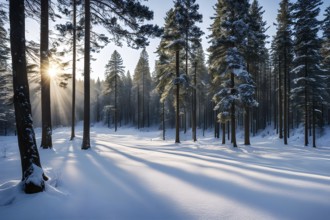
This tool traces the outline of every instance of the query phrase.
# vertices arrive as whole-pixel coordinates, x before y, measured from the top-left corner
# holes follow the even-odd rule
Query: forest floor
[[[53,133],[53,150],[39,150],[44,171],[51,178],[47,183],[45,192],[31,195],[24,194],[21,190],[19,182],[21,171],[16,136],[0,136],[0,218],[4,220],[23,219],[85,220],[110,219],[152,219],[245,219],[330,219],[330,129],[326,130],[324,135],[318,139],[318,148],[304,147],[302,131],[298,129],[292,135],[286,147],[271,128],[251,138],[252,146],[244,146],[242,133],[238,133],[239,147],[234,149],[229,144],[221,145],[220,140],[213,138],[212,131],[207,132],[204,138],[199,131],[198,141],[194,143],[191,139],[191,133],[181,134],[181,144],[174,144],[173,130],[169,130],[166,142],[161,139],[161,131],[154,129],[137,130],[132,128],[121,128],[116,132],[100,125],[91,128],[91,149],[86,151],[80,150],[82,139],[82,126],[77,126],[77,138],[70,142],[70,128],[56,128]],[[41,129],[36,129],[37,141],[40,145]]]

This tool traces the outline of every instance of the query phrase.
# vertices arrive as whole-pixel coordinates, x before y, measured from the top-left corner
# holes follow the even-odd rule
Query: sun
[[[49,67],[48,72],[49,77],[53,78],[58,74],[58,70],[57,69],[53,67]]]

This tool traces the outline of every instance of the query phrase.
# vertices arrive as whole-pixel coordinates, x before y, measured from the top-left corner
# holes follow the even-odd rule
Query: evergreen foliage
[[[14,113],[12,102],[13,92],[12,87],[12,77],[10,69],[8,64],[10,53],[10,49],[8,45],[9,42],[7,30],[5,28],[5,24],[8,23],[8,19],[7,14],[4,10],[3,4],[0,4],[0,134],[6,135],[10,132],[14,132],[14,120],[15,122]]]
[[[216,85],[218,90],[213,98],[216,104],[215,109],[220,111],[218,116],[220,121],[223,122],[229,120],[231,121],[232,134],[231,139],[234,147],[237,147],[236,138],[236,106],[255,106],[258,104],[254,98],[255,86],[250,74],[246,69],[246,62],[244,56],[244,52],[246,51],[248,31],[248,25],[247,21],[249,5],[248,1],[239,1],[219,0],[215,7],[216,9],[216,14],[211,25],[210,46],[208,50],[210,54],[209,59],[209,69],[212,75],[215,76],[214,82]]]
[[[323,32],[322,39],[322,46],[321,53],[323,58],[322,63],[324,68],[327,70],[329,76],[330,74],[330,6],[326,8],[324,15],[324,19],[322,23],[322,27],[321,27]]]
[[[289,111],[290,113],[289,104],[289,91],[291,87],[291,83],[290,70],[292,65],[293,55],[292,27],[291,8],[291,3],[287,0],[282,0],[280,4],[280,8],[278,12],[277,19],[277,30],[276,35],[274,41],[274,48],[273,46],[274,54],[274,62],[278,65],[277,67],[279,75],[279,86],[278,90],[279,96],[279,137],[284,139],[284,143],[287,144],[287,140],[289,132],[288,128],[289,126]],[[283,125],[284,123],[284,137],[282,132]],[[284,117],[281,116],[284,114]]]
[[[317,18],[321,9],[318,7],[322,4],[321,0],[299,0],[293,5],[294,31],[295,38],[294,41],[294,49],[295,57],[293,61],[293,65],[292,74],[294,74],[294,87],[292,90],[292,98],[294,101],[294,105],[300,109],[304,115],[305,135],[305,145],[309,145],[308,134],[308,129],[310,125],[313,127],[313,147],[316,147],[315,138],[315,134],[316,116],[319,116],[320,108],[326,99],[327,93],[325,81],[327,78],[324,71],[321,67],[321,62],[322,60],[320,52],[321,44],[321,40],[318,36],[321,22]]]
[[[106,86],[105,88],[107,93],[113,94],[113,108],[112,110],[114,114],[115,127],[115,131],[117,131],[117,129],[118,115],[121,110],[118,105],[118,98],[120,94],[120,90],[123,86],[122,77],[123,79],[124,70],[123,61],[119,53],[115,50],[111,56],[110,60],[106,66],[106,70],[105,74],[106,80]]]
[[[135,105],[141,107],[137,109],[137,119],[139,127],[144,128],[146,123],[147,123],[149,128],[150,122],[150,96],[152,88],[152,81],[150,73],[149,60],[148,54],[145,49],[143,49],[140,55],[140,57],[136,66],[133,80],[134,90],[136,94],[139,94],[135,103],[137,104]],[[139,104],[136,102],[141,102],[141,104]],[[141,127],[140,124],[140,120],[141,122]],[[142,118],[141,116],[142,113]]]

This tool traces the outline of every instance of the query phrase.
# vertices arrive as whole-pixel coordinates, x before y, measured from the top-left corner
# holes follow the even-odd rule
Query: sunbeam
[[[57,76],[56,75],[58,74],[58,69],[52,66],[51,65],[48,69],[48,73],[49,77],[53,78]]]

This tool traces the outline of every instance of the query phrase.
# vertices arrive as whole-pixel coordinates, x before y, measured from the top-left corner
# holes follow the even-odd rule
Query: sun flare
[[[52,67],[51,66],[48,70],[48,74],[50,78],[51,77],[52,78],[56,76],[58,71],[56,68]]]

